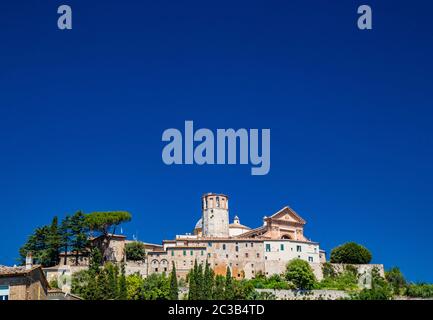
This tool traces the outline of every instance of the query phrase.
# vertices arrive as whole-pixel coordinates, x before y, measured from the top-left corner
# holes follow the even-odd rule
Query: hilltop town
[[[148,278],[164,282],[169,274],[171,286],[175,286],[174,298],[191,298],[191,278],[208,278],[212,286],[217,286],[218,280],[227,282],[228,277],[241,286],[248,284],[249,296],[253,293],[255,298],[287,299],[348,299],[358,292],[369,292],[377,279],[384,285],[386,273],[382,264],[370,264],[371,253],[362,246],[352,243],[333,249],[330,263],[319,242],[311,240],[303,231],[307,221],[291,208],[287,206],[268,216],[264,216],[260,227],[252,228],[243,224],[237,215],[229,222],[229,197],[223,194],[207,193],[201,197],[201,217],[189,233],[181,234],[157,244],[127,239],[124,235],[114,233],[120,223],[132,219],[128,212],[98,212],[86,215],[80,212],[64,221],[58,226],[57,218],[45,231],[60,235],[62,230],[68,237],[63,236],[67,241],[53,251],[49,247],[42,253],[37,251],[42,245],[31,242],[44,230],[37,230],[21,250],[21,254],[25,256],[25,266],[0,267],[0,288],[4,299],[59,299],[104,298],[103,292],[100,296],[89,295],[87,289],[88,284],[84,279],[93,271],[92,278],[98,278],[102,269],[120,286],[115,291],[125,291],[129,281],[136,280],[140,284],[135,298],[145,297],[146,293],[143,284]],[[307,281],[297,281],[301,272],[308,274]],[[399,295],[404,283],[403,279],[395,289]],[[212,298],[211,293],[202,295],[195,299]],[[217,298],[224,298],[225,287]],[[83,232],[84,228],[90,231],[86,236]],[[58,239],[50,235],[46,239]],[[123,299],[131,298],[124,293]],[[50,254],[55,255],[47,259]]]

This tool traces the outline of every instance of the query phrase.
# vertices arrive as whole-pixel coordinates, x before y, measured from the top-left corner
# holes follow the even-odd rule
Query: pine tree
[[[225,288],[225,299],[228,300],[232,300],[234,297],[234,287],[233,280],[231,274],[230,268],[228,266],[226,271]]]
[[[62,221],[60,228],[61,232],[61,246],[63,250],[64,254],[64,263],[66,266],[67,262],[68,252],[71,240],[70,221],[70,216],[67,215]]]
[[[170,299],[173,300],[177,300],[178,298],[178,284],[177,280],[176,269],[174,261],[172,263],[172,270],[170,276]]]

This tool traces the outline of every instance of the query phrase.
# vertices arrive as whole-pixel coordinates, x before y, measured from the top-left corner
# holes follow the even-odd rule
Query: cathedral
[[[263,224],[255,229],[241,224],[238,216],[234,217],[233,222],[229,224],[229,202],[228,195],[209,193],[202,196],[202,215],[196,224],[192,233],[177,236],[172,240],[164,240],[162,246],[147,253],[148,265],[148,274],[155,273],[169,272],[174,262],[178,275],[185,276],[191,268],[196,260],[200,263],[208,262],[216,274],[225,274],[227,267],[231,269],[233,276],[240,279],[253,277],[259,273],[266,275],[278,274],[284,272],[287,262],[295,258],[299,258],[307,261],[311,264],[319,264],[326,261],[325,252],[319,248],[319,242],[313,242],[304,236],[304,226],[307,222],[291,208],[285,207],[271,215],[263,217]]]

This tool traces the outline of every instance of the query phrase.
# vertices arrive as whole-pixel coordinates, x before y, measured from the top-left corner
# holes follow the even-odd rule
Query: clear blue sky
[[[99,210],[130,210],[134,220],[123,227],[127,235],[138,234],[139,239],[157,243],[191,230],[200,215],[200,196],[206,192],[221,192],[230,195],[231,217],[238,214],[242,223],[254,227],[261,225],[263,217],[288,204],[307,220],[305,234],[327,250],[347,241],[357,241],[373,251],[374,262],[399,266],[410,280],[433,281],[433,184],[433,26],[431,1],[84,1],[1,1],[0,6],[0,264],[13,264],[18,255],[18,249],[35,227],[49,223],[53,215],[63,216],[79,209],[88,212]],[[193,120],[197,127],[216,128],[271,128],[271,172],[266,176],[250,176],[250,166],[165,166],[161,159],[161,133],[169,127],[182,128],[184,120]],[[357,6],[368,2],[373,8],[373,31],[361,31],[356,28]],[[66,3],[73,8],[73,31],[57,30],[57,6]]]

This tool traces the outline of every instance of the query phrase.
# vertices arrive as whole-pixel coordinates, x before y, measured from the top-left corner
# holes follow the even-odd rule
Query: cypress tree
[[[214,273],[209,264],[207,260],[206,259],[206,264],[204,274],[204,286],[203,297],[201,297],[205,300],[211,300],[212,298],[212,293],[214,285]]]
[[[170,276],[170,299],[173,300],[177,300],[178,298],[178,285],[177,278],[176,269],[174,261],[172,263],[172,270]]]
[[[190,270],[189,275],[189,290],[188,299],[191,300],[197,300],[197,273],[198,269],[197,260],[195,260],[194,266],[192,270]]]
[[[212,299],[217,300],[224,300],[225,296],[224,290],[225,286],[225,280],[223,276],[221,275],[217,275],[215,278],[215,285],[214,289],[212,293]]]
[[[232,300],[234,297],[234,289],[233,280],[231,274],[230,268],[228,266],[226,271],[225,288],[225,299],[228,300]]]
[[[197,300],[201,300],[203,299],[204,291],[204,284],[203,269],[202,264],[200,264],[197,269],[196,280],[196,298]]]

